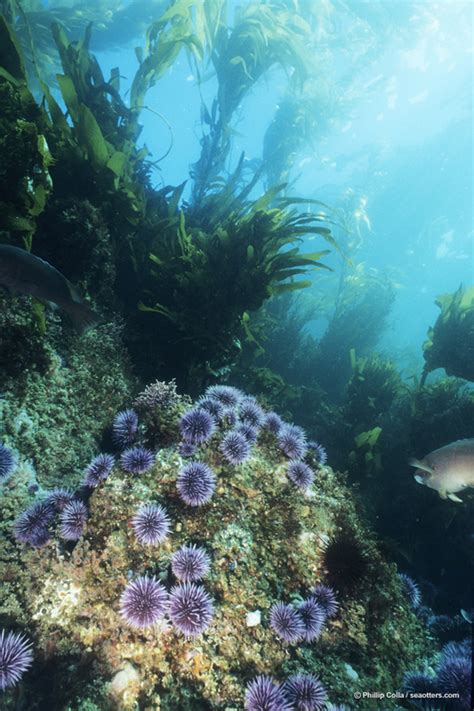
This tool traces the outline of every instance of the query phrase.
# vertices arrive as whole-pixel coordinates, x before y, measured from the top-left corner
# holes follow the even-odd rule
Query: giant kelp
[[[204,129],[201,141],[201,156],[192,169],[193,185],[193,201],[197,202],[204,196],[210,183],[222,174],[231,145],[233,116],[240,104],[260,79],[274,66],[280,66],[288,72],[293,71],[292,84],[301,83],[306,73],[307,65],[304,49],[309,33],[310,27],[301,16],[278,2],[261,3],[253,2],[237,10],[234,27],[227,27],[225,20],[225,4],[219,1],[208,4],[218,21],[214,31],[210,57],[218,82],[218,90],[210,111],[203,103],[202,112]]]
[[[275,62],[303,71],[301,35],[305,24],[291,21],[281,7],[250,4],[231,29],[226,24],[226,5],[219,0],[202,6],[187,0],[178,0],[148,29],[145,46],[137,52],[139,64],[127,103],[121,96],[118,69],[107,80],[89,49],[92,29],[90,24],[79,41],[70,41],[60,23],[52,23],[52,34],[63,69],[57,80],[66,112],[60,106],[43,80],[41,85],[46,101],[38,110],[52,158],[53,193],[45,203],[38,245],[39,253],[51,257],[56,251],[59,230],[48,230],[48,225],[61,223],[65,203],[70,211],[72,198],[101,211],[110,235],[109,258],[113,260],[117,291],[122,301],[122,311],[131,326],[130,339],[140,354],[140,343],[147,342],[153,328],[150,314],[161,317],[159,345],[150,364],[173,362],[185,377],[192,371],[195,378],[209,377],[218,369],[234,362],[239,352],[239,339],[250,332],[249,313],[258,309],[269,296],[308,286],[308,280],[294,280],[311,268],[323,266],[319,259],[327,252],[301,253],[296,243],[306,234],[315,234],[334,244],[325,213],[311,201],[279,197],[284,185],[272,186],[261,198],[249,198],[257,191],[258,175],[245,184],[242,176],[243,156],[229,180],[219,176],[232,137],[227,132],[238,103]],[[164,75],[184,48],[199,67],[211,58],[218,80],[216,131],[226,136],[226,151],[203,140],[202,160],[211,157],[212,169],[193,169],[194,195],[189,204],[182,201],[182,187],[155,191],[148,180],[147,147],[138,148],[140,111],[145,107],[146,92]],[[21,62],[21,51],[11,40],[8,61]],[[135,318],[138,304],[147,317]],[[80,260],[74,265],[76,281],[85,277],[76,271]],[[302,213],[313,205],[318,209],[313,213]],[[21,81],[27,88],[27,78],[23,69]],[[35,224],[31,224],[28,239],[33,235]],[[214,307],[219,301],[218,319]],[[4,77],[7,87],[13,83]]]
[[[141,311],[164,316],[172,327],[169,337],[179,348],[179,356],[197,377],[196,367],[205,363],[210,370],[235,362],[240,349],[238,339],[249,333],[249,312],[256,311],[270,296],[305,288],[311,282],[298,278],[310,269],[323,267],[320,259],[328,252],[304,253],[296,246],[304,233],[313,232],[331,240],[330,231],[322,224],[325,218],[301,213],[293,207],[291,200],[278,199],[278,189],[271,190],[257,200],[245,200],[242,194],[235,196],[232,181],[202,200],[199,211],[192,210],[188,219],[185,210],[176,210],[168,216],[150,243],[148,278],[144,281]],[[178,196],[176,192],[170,205],[176,205]]]
[[[427,341],[423,345],[425,364],[422,383],[431,371],[443,367],[448,375],[459,377],[467,380],[474,381],[474,286],[465,287],[461,285],[457,291],[451,294],[445,294],[437,298],[436,303],[441,312],[434,326],[429,329]]]

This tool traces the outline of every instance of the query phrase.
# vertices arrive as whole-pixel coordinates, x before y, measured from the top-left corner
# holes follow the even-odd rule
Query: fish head
[[[417,469],[416,473],[414,474],[414,478],[417,483],[427,486],[431,488],[437,488],[433,484],[433,480],[435,476],[435,471],[433,467],[429,465],[426,459],[422,460],[411,459],[409,464]]]

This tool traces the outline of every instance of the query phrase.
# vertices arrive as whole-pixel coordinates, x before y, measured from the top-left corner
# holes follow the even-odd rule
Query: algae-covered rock
[[[3,395],[0,401],[1,436],[20,451],[24,457],[33,461],[42,485],[68,485],[77,480],[83,468],[96,449],[106,427],[135,384],[130,374],[127,357],[121,342],[121,328],[115,323],[104,324],[80,337],[67,335],[54,315],[48,315],[48,331],[44,336],[32,325],[33,317],[27,303],[22,302],[21,307],[8,303],[7,321],[10,325],[0,334],[0,358],[6,377],[2,383]],[[0,314],[0,326],[4,320]]]
[[[142,421],[133,447],[120,455],[111,475],[95,489],[84,488],[77,479],[75,496],[88,504],[88,521],[77,543],[63,540],[64,513],[59,513],[49,527],[49,542],[36,548],[14,541],[14,524],[27,500],[34,501],[25,477],[10,481],[4,492],[5,508],[3,563],[10,571],[11,584],[0,591],[0,622],[23,629],[34,641],[35,665],[23,678],[21,692],[28,704],[35,697],[45,708],[100,709],[243,709],[246,685],[258,674],[267,674],[282,682],[291,673],[305,672],[318,674],[332,702],[348,703],[356,690],[399,687],[404,672],[422,660],[429,648],[424,631],[406,601],[395,568],[387,565],[355,511],[351,495],[340,476],[329,467],[320,467],[311,453],[301,455],[316,477],[310,486],[297,487],[287,475],[288,462],[278,438],[261,421],[256,441],[240,465],[228,463],[237,455],[221,442],[229,430],[244,425],[242,410],[216,407],[212,426],[189,437],[189,420],[180,425],[174,399],[168,410],[173,432],[184,431],[197,449],[191,458],[183,459],[177,441],[157,451],[151,466],[138,456],[149,440]],[[294,644],[285,642],[270,611],[280,601],[298,617],[300,604],[311,596],[316,585],[339,580],[337,613],[323,614],[322,630],[310,643],[301,634]],[[169,606],[157,616],[154,624],[137,628],[125,611],[123,592],[141,578],[171,597]],[[203,633],[186,637],[179,620],[177,594],[185,585],[200,586],[193,594],[211,597],[213,614],[209,625],[195,612]],[[163,506],[170,523],[157,545],[140,544],[135,514],[144,503]],[[211,559],[210,569],[203,579],[190,583],[180,582],[174,556],[183,544],[201,547]],[[192,506],[183,502],[192,463],[200,462],[211,469],[207,504]],[[349,586],[341,578],[341,542],[349,538],[359,553]],[[246,402],[246,416],[261,414],[260,408]],[[6,708],[14,708],[14,689],[5,695]],[[339,559],[328,552],[337,540]],[[133,619],[142,619],[143,607],[137,606]],[[48,689],[44,684],[45,673],[49,675]],[[212,408],[208,397],[202,404]],[[303,436],[295,427],[293,435]]]

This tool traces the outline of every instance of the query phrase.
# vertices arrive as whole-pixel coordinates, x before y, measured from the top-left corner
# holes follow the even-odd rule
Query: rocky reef
[[[334,703],[350,703],[356,690],[400,688],[404,673],[423,664],[431,646],[424,627],[415,615],[395,567],[386,562],[355,509],[354,500],[342,476],[326,466],[298,427],[287,425],[232,388],[212,388],[193,406],[170,385],[156,383],[137,399],[138,424],[129,411],[115,421],[115,467],[110,458],[83,462],[85,478],[78,474],[62,479],[70,493],[31,488],[31,465],[21,455],[15,472],[2,485],[3,512],[0,557],[4,581],[0,593],[0,621],[6,630],[25,634],[32,643],[33,662],[20,681],[4,691],[1,708],[99,709],[219,709],[232,711],[243,708],[265,685],[250,686],[259,675],[267,675],[297,691],[303,683]],[[293,635],[282,632],[288,615],[297,625]],[[161,512],[157,518],[143,516],[145,506]],[[289,467],[291,453],[296,450],[301,465]],[[331,584],[335,589],[335,598],[323,594]],[[25,523],[25,509],[36,516]],[[361,701],[356,708],[375,708]],[[135,584],[145,578],[148,586]]]

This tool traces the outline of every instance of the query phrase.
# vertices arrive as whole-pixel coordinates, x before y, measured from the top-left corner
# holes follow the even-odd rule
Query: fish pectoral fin
[[[447,494],[446,490],[439,490],[438,492],[441,499],[445,500],[447,499]]]
[[[448,498],[452,501],[458,503],[463,503],[463,500],[458,497],[453,493],[449,493],[451,494],[447,494],[447,498]]]
[[[419,475],[414,475],[414,478],[416,482],[422,485],[425,483],[423,477]]]
[[[409,461],[409,465],[417,468],[423,471],[425,471],[431,474],[435,474],[433,470],[429,465],[422,461],[415,459],[410,459]]]

